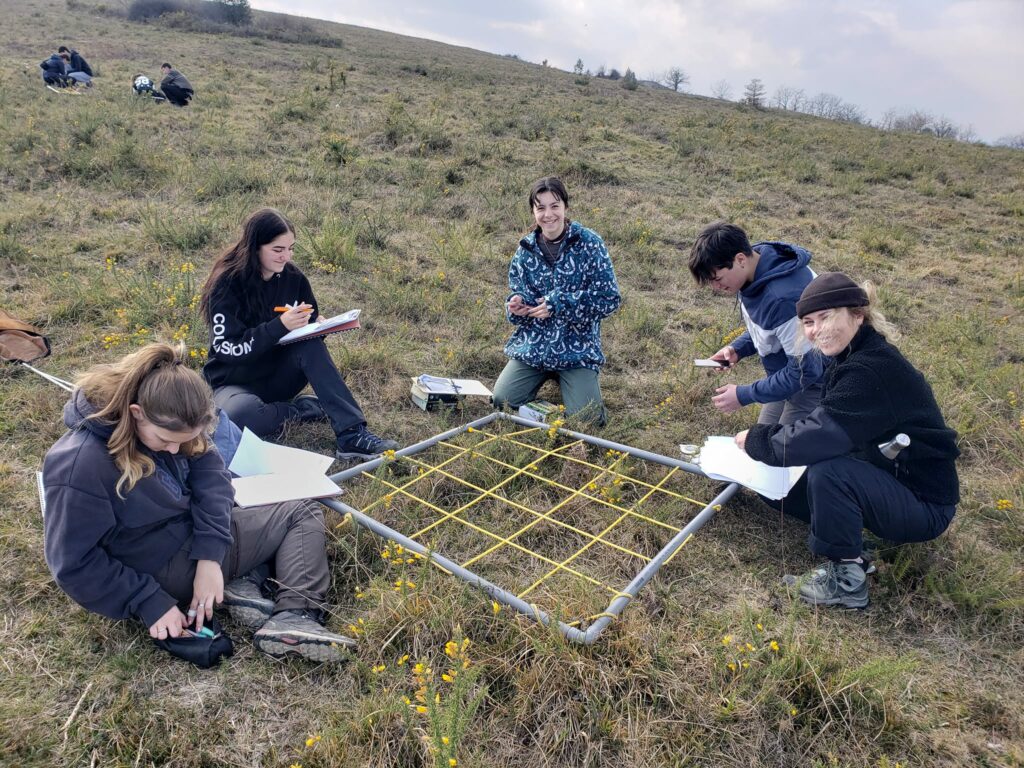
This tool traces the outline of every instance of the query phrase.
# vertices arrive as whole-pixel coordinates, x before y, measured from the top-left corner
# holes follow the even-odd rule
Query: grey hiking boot
[[[840,606],[851,609],[865,608],[868,604],[868,584],[865,569],[861,564],[848,562],[835,562],[829,561],[802,577],[786,576],[783,581],[790,586],[799,586],[799,595],[804,601],[813,605]]]
[[[293,417],[300,422],[319,421],[326,420],[328,417],[321,403],[316,395],[299,395],[292,400],[292,405],[296,408],[297,414]]]
[[[258,584],[247,575],[233,580],[225,585],[223,605],[227,608],[233,620],[242,625],[254,629],[260,627],[272,616],[274,608],[274,602],[263,595]]]
[[[336,457],[340,459],[355,459],[368,460],[377,457],[385,451],[398,449],[399,445],[396,441],[379,437],[369,430],[364,424],[339,436]]]
[[[275,658],[279,658],[292,654],[317,662],[339,662],[347,660],[350,653],[357,645],[353,639],[329,631],[316,621],[307,615],[291,611],[283,611],[271,616],[253,636],[253,643],[261,651]]]

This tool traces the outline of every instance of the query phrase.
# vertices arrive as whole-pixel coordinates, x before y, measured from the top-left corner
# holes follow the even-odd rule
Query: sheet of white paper
[[[709,436],[700,450],[699,461],[701,469],[711,478],[728,481],[734,481],[771,499],[780,499],[785,497],[807,468],[805,466],[787,467],[773,467],[754,460],[736,445],[733,436]]]
[[[324,474],[334,461],[332,457],[292,447],[278,445],[261,440],[249,429],[245,428],[234,457],[228,469],[235,474],[241,477],[276,474],[281,475],[296,474],[301,475]]]
[[[429,393],[490,396],[492,392],[479,381],[475,380],[440,377],[423,374],[417,380],[421,387]]]
[[[347,323],[358,318],[362,310],[354,309],[339,315],[306,325],[291,331],[283,336],[278,342],[278,344],[287,343],[324,330]]]
[[[319,498],[341,494],[342,489],[325,475],[307,474],[302,475],[294,474],[268,474],[245,477],[233,478],[232,483],[235,493],[235,503],[241,507],[247,507],[277,503],[300,499]]]

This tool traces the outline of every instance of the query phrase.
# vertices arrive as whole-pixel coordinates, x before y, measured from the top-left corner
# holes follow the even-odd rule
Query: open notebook
[[[339,332],[360,328],[359,317],[361,310],[355,309],[339,315],[303,326],[284,335],[277,343],[283,345],[324,336]]]
[[[342,493],[342,489],[325,474],[335,458],[296,448],[274,444],[261,440],[246,427],[243,433],[234,457],[228,469],[238,477],[232,478],[236,504],[242,508],[300,499],[312,499],[338,495]]]

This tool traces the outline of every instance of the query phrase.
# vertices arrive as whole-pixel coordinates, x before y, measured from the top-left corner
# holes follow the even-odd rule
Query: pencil
[[[274,308],[274,312],[279,313],[283,313],[289,311],[295,307],[278,306]],[[310,306],[311,307],[302,308],[302,311],[306,312],[310,312],[314,309]]]

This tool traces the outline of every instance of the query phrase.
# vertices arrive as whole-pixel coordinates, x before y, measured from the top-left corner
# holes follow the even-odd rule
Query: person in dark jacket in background
[[[174,105],[183,107],[188,105],[194,94],[194,90],[188,79],[168,63],[162,63],[161,68],[163,76],[160,86],[160,90],[163,96]]]
[[[54,444],[44,460],[43,477],[46,502],[44,544],[46,561],[58,585],[83,608],[114,619],[139,618],[155,639],[177,638],[192,628],[198,632],[211,617],[215,603],[225,603],[235,619],[255,628],[254,645],[273,656],[295,653],[317,661],[341,661],[354,642],[321,626],[323,602],[330,582],[321,509],[309,500],[243,509],[234,507],[232,486],[219,451],[210,445],[215,410],[211,391],[200,375],[183,364],[183,352],[164,344],[150,344],[116,363],[96,366],[80,377],[63,416],[69,431]],[[270,563],[280,586],[274,602],[263,597],[257,586],[241,576]]]
[[[68,87],[69,83],[65,59],[59,53],[55,53],[40,63],[41,75],[45,85],[60,88]]]
[[[90,83],[93,76],[93,72],[87,61],[75,50],[63,45],[58,48],[58,54],[64,56],[67,66],[68,75],[80,82]],[[77,74],[88,76],[85,79],[74,76]]]
[[[282,336],[315,320],[319,309],[308,279],[292,262],[295,239],[294,227],[278,210],[266,208],[254,212],[245,222],[241,239],[217,259],[203,288],[200,311],[209,326],[211,342],[204,375],[213,388],[217,403],[235,423],[262,436],[278,434],[285,422],[329,419],[336,435],[338,459],[366,459],[399,447],[395,441],[382,438],[369,431],[362,411],[331,358],[323,337],[279,346]],[[316,396],[299,394],[310,383]]]
[[[875,289],[869,282],[861,288],[843,273],[822,273],[805,288],[796,307],[805,334],[815,348],[828,357],[820,406],[805,418],[790,425],[758,425],[736,435],[736,443],[753,458],[773,466],[808,466],[804,475],[779,505],[784,512],[810,523],[809,548],[829,561],[800,581],[800,597],[813,604],[862,608],[868,604],[867,564],[862,552],[862,532],[865,527],[880,537],[898,543],[927,541],[942,535],[952,520],[960,497],[955,461],[959,454],[956,431],[947,428],[929,383],[890,342],[896,335],[893,328],[874,307]],[[890,444],[899,435],[909,436],[909,445],[901,449]]]
[[[695,241],[689,259],[689,269],[697,282],[725,295],[737,295],[746,331],[710,357],[722,363],[720,370],[732,367],[745,357],[758,354],[767,376],[749,385],[728,384],[718,388],[711,402],[720,412],[729,413],[756,402],[761,404],[758,424],[789,424],[809,414],[819,404],[822,361],[799,331],[795,305],[801,293],[815,276],[809,266],[811,254],[801,247],[781,242],[760,242],[752,245],[743,229],[728,222],[714,222],[703,229]]]

